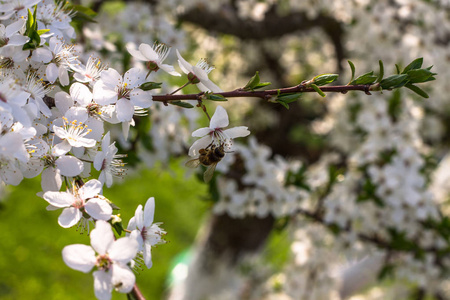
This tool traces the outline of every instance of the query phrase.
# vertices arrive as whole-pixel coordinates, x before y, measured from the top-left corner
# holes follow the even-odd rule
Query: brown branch
[[[263,91],[245,91],[241,89],[236,89],[238,90],[228,92],[216,93],[214,94],[221,95],[226,98],[250,97],[257,98],[265,99],[269,100],[270,96],[277,95],[296,93],[307,93],[316,92],[313,88],[307,87],[301,84],[296,86],[287,88],[267,90]],[[360,91],[364,92],[370,96],[370,89],[371,85],[341,85],[339,86],[323,86],[319,88],[324,92],[329,93],[329,92],[346,93],[349,91]],[[191,100],[197,100],[206,93],[202,92],[197,94],[175,95],[156,95],[152,97],[153,101],[164,102],[170,101]]]
[[[141,300],[145,300],[145,298],[142,293],[138,287],[136,283],[135,284],[133,287],[132,291],[130,293],[136,298],[134,299]]]

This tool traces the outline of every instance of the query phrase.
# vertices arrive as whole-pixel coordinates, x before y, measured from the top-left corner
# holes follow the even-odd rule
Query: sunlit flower
[[[232,139],[239,137],[243,137],[247,136],[251,133],[246,126],[240,126],[224,130],[229,124],[228,116],[226,111],[222,106],[218,106],[214,114],[211,118],[209,127],[206,127],[195,130],[192,134],[192,136],[197,137],[202,137],[198,140],[192,145],[189,150],[189,156],[198,156],[199,150],[205,148],[212,143],[216,145],[216,146],[223,145],[226,151],[230,151],[232,148]]]
[[[166,64],[161,63],[167,58],[171,48],[164,44],[160,44],[155,42],[153,46],[147,44],[141,43],[138,52],[131,43],[127,45],[127,49],[131,55],[135,58],[146,62],[146,66],[149,71],[149,73],[153,71],[155,72],[161,69],[173,76],[182,76],[177,72],[176,72],[173,66]]]
[[[224,92],[220,88],[209,79],[208,75],[214,68],[208,64],[206,60],[202,59],[194,66],[193,66],[184,59],[176,49],[179,65],[183,72],[187,75],[190,82],[197,85],[198,88],[204,92],[209,91],[213,91],[211,92],[217,93]]]
[[[138,250],[138,243],[135,239],[128,237],[123,237],[115,240],[111,226],[106,222],[100,220],[96,222],[96,228],[90,233],[91,246],[80,244],[69,245],[64,248],[62,252],[64,262],[71,268],[86,273],[91,271],[95,266],[97,270],[93,272],[94,280],[94,288],[95,294],[98,299],[105,300],[111,299],[111,293],[113,289],[122,293],[129,293],[132,289],[135,283],[135,275],[127,265],[135,256]]]

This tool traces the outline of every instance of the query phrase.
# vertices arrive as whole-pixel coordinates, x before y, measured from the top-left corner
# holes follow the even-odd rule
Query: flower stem
[[[189,81],[182,86],[177,89],[168,95],[173,95],[180,90],[190,84],[192,83]]]

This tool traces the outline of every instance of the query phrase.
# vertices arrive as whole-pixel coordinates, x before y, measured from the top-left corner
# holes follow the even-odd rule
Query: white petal
[[[102,71],[101,75],[101,79],[104,85],[105,85],[109,88],[115,89],[113,88],[117,87],[115,86],[122,85],[122,77],[115,69],[111,68],[110,68],[107,70]]]
[[[155,201],[154,197],[152,197],[148,199],[145,205],[144,212],[144,227],[148,227],[153,223],[155,207]]]
[[[135,211],[135,215],[136,227],[140,230],[142,230],[144,226],[144,222],[143,217],[144,217],[143,212],[142,205],[138,205],[137,209]]]
[[[9,39],[8,44],[10,46],[21,46],[28,42],[29,38],[28,37],[17,34],[15,35],[14,35]]]
[[[151,244],[150,243],[146,242],[144,245],[143,254],[144,262],[147,268],[150,269],[152,266],[151,246]]]
[[[147,108],[151,106],[153,104],[152,95],[150,91],[144,91],[140,89],[134,89],[130,94],[130,99],[132,102],[133,106],[138,106],[143,108]]]
[[[68,72],[66,68],[62,66],[59,66],[58,73],[59,80],[61,85],[64,86],[70,85],[69,84],[70,82]]]
[[[114,88],[109,87],[102,82],[104,81],[97,81],[94,86],[93,91],[93,98],[95,102],[101,105],[108,105],[116,102],[118,97],[118,95]]]
[[[70,96],[70,95],[65,92],[57,92],[55,95],[55,105],[62,114],[65,114],[74,104],[74,102]]]
[[[129,221],[127,228],[127,230],[132,231],[136,229],[137,228],[136,226],[135,217],[133,216]]]
[[[77,82],[77,83],[72,84],[70,88],[70,95],[74,101],[76,101],[79,105],[84,106],[86,106],[92,102],[93,96],[88,87],[83,84]]]
[[[46,74],[45,74],[47,78],[50,83],[54,83],[58,77],[58,68],[55,63],[51,63],[47,66],[46,70]]]
[[[88,214],[93,218],[96,220],[102,220],[107,221],[111,219],[112,211],[112,207],[104,200],[97,198],[91,198],[85,205],[85,209]]]
[[[106,254],[108,250],[114,242],[114,235],[110,224],[102,220],[96,221],[96,226],[94,230],[92,230],[90,236],[91,244],[95,251],[101,255]]]
[[[198,88],[204,92],[211,91],[214,93],[222,93],[223,91],[223,90],[210,80],[201,80],[201,82],[197,84]]]
[[[166,64],[161,64],[159,65],[160,69],[161,69],[173,76],[181,76],[181,74],[177,72],[173,66]]]
[[[112,281],[113,285],[118,292],[123,293],[128,293],[132,290],[135,283],[135,276],[134,274],[128,267],[119,265],[120,264],[114,264],[112,268]]]
[[[92,269],[96,262],[95,252],[90,246],[79,244],[75,244],[73,245],[65,246],[62,251],[63,259],[67,266],[73,269],[86,273]]]
[[[32,60],[37,62],[48,63],[53,59],[53,55],[50,50],[43,48],[38,48],[34,50],[33,51],[32,56]]]
[[[41,175],[41,186],[43,191],[59,191],[61,187],[62,183],[62,179],[60,173],[58,169],[51,167],[46,168],[48,169],[44,169]]]
[[[148,61],[152,61],[156,62],[157,61],[159,57],[158,55],[153,49],[150,45],[142,43],[139,47],[139,51],[144,55],[146,59],[144,60]]]
[[[203,127],[205,128],[202,128],[195,130],[192,134],[193,137],[203,137],[207,135],[214,130],[212,130],[212,129],[208,127]]]
[[[137,60],[147,61],[147,58],[139,51],[134,48],[134,44],[130,43],[129,42],[126,46],[126,47],[128,51],[134,58],[139,59]]]
[[[194,143],[190,148],[189,151],[189,156],[195,157],[199,155],[199,150],[202,149],[206,148],[210,143],[211,145],[212,140],[211,136],[207,135],[196,141]]]
[[[82,216],[82,214],[80,210],[74,207],[68,207],[70,208],[65,208],[58,218],[58,223],[61,227],[65,228],[69,228],[73,226],[78,223]]]
[[[101,193],[102,188],[102,184],[97,180],[96,179],[92,179],[85,183],[79,190],[79,194],[82,199],[87,199],[92,198],[96,196],[100,193]]]
[[[121,98],[121,99],[117,101],[116,106],[117,117],[119,121],[124,122],[129,121],[132,119],[134,112],[134,107],[130,100],[124,99],[126,98]]]
[[[72,205],[75,201],[74,197],[71,193],[63,192],[48,191],[43,194],[44,201],[45,200],[50,204],[54,206],[59,208],[68,207]]]
[[[146,74],[145,71],[142,70],[138,68],[130,68],[124,75],[124,77],[123,82],[127,84],[127,89],[131,89],[135,88],[144,82]]]
[[[226,111],[222,106],[218,106],[214,114],[211,119],[210,124],[210,128],[212,128],[214,129],[227,127],[229,125],[229,121],[228,116]]]
[[[88,119],[88,115],[87,110],[85,107],[77,107],[73,106],[68,110],[67,111],[64,115],[68,120],[70,122],[77,121],[85,124]]]
[[[84,167],[83,162],[76,158],[77,157],[69,156],[61,156],[61,157],[57,159],[55,163],[57,168],[60,170],[61,175],[71,177],[77,176],[78,175],[83,171]]]
[[[109,256],[112,260],[123,264],[127,264],[129,262],[135,257],[139,247],[138,243],[135,239],[128,237],[122,237],[115,241],[111,246],[108,251]]]
[[[250,133],[250,132],[246,126],[237,126],[239,127],[229,128],[231,129],[224,130],[224,135],[225,133],[228,137],[233,139],[239,137],[244,137],[249,135]]]
[[[11,24],[6,27],[5,33],[7,37],[11,37],[12,34],[16,32],[17,32],[22,29],[26,22],[24,19],[19,19],[19,20]]]
[[[59,143],[52,148],[52,154],[57,156],[61,156],[64,155],[70,151],[72,147],[67,140],[64,140],[60,143]]]
[[[187,74],[191,72],[193,72],[193,66],[186,61],[180,54],[178,50],[179,49],[176,49],[176,53],[178,58],[178,63],[180,67],[185,74]]]
[[[93,273],[94,281],[94,288],[95,296],[100,300],[110,300],[111,298],[111,293],[113,288],[112,279],[112,272],[107,272],[103,271],[99,270],[101,271],[96,271]]]

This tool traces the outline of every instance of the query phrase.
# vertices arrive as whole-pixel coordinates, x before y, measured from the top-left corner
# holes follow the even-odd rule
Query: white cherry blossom
[[[149,71],[149,73],[153,71],[155,72],[161,69],[173,76],[182,76],[177,72],[176,72],[173,66],[166,64],[161,63],[167,58],[171,48],[164,44],[159,44],[155,42],[153,46],[143,43],[139,47],[139,52],[135,49],[133,44],[127,44],[127,49],[130,54],[135,58],[142,61],[146,61],[146,66]]]
[[[208,75],[214,68],[208,64],[206,60],[202,59],[194,66],[193,66],[184,59],[176,49],[179,65],[183,72],[188,75],[189,81],[197,85],[200,90],[204,92],[211,91],[217,94],[224,91],[209,79]]]
[[[101,197],[99,197],[99,193],[101,193],[102,185],[98,180],[92,179],[79,188],[73,187],[73,190],[69,192],[62,192],[48,191],[44,193],[43,197],[51,206],[59,208],[64,208],[58,219],[59,225],[64,228],[68,228],[73,226],[79,222],[81,218],[85,217],[84,213],[96,220],[103,220],[107,221],[111,218],[112,210],[111,206]]]
[[[227,112],[222,106],[218,106],[214,114],[211,118],[209,127],[206,127],[195,130],[192,134],[192,136],[197,137],[202,137],[198,140],[192,145],[189,150],[189,156],[197,156],[200,149],[205,148],[213,142],[216,146],[223,144],[225,149],[229,152],[232,148],[232,139],[239,137],[243,137],[247,136],[251,133],[246,126],[240,126],[228,129],[223,129],[229,125],[229,121]]]
[[[139,245],[139,251],[142,253],[145,265],[149,268],[153,267],[152,266],[151,253],[151,247],[157,244],[166,242],[161,237],[166,233],[159,226],[159,224],[153,223],[154,218],[155,204],[155,200],[153,196],[147,200],[143,211],[142,204],[138,206],[135,212],[135,216],[130,219],[127,229],[131,231],[130,237],[134,238],[138,241]]]
[[[65,246],[62,252],[64,262],[71,268],[86,273],[91,271],[95,266],[96,270],[93,272],[94,280],[94,289],[96,297],[101,300],[107,300],[111,299],[111,293],[113,289],[122,293],[129,293],[133,288],[135,281],[135,275],[127,265],[130,263],[137,253],[139,245],[135,239],[128,237],[124,237],[114,240],[114,235],[111,226],[105,221],[100,220],[96,222],[96,227],[90,234],[91,246],[80,244]]]

